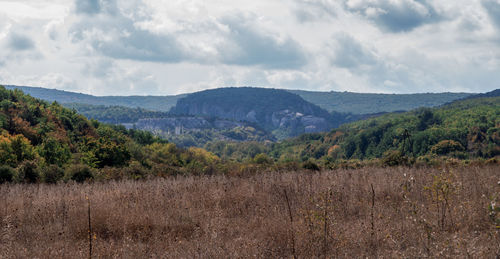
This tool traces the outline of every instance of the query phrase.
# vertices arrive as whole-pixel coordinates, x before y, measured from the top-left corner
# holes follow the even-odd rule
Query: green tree
[[[63,166],[71,157],[71,153],[67,144],[62,143],[53,138],[46,138],[43,143],[38,149],[38,154],[45,159],[46,163],[50,164],[54,164],[59,166]]]

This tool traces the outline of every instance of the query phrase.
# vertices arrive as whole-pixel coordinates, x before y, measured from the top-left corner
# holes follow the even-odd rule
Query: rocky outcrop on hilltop
[[[329,113],[315,105],[304,100],[299,96],[283,90],[244,87],[242,88],[223,88],[198,92],[187,96],[179,100],[174,108],[170,112],[179,115],[208,116],[236,121],[249,122],[254,123],[271,132],[274,131],[287,132],[280,137],[286,137],[295,136],[302,133],[308,133],[326,131],[334,127]]]

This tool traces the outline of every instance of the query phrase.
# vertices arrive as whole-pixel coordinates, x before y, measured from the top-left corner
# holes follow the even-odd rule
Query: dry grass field
[[[89,258],[89,201],[92,254],[94,258],[305,258],[321,257],[332,258],[413,258],[417,257],[446,258],[498,258],[500,251],[499,207],[500,199],[500,166],[492,166],[437,169],[370,168],[312,173],[308,172],[266,173],[245,177],[207,176],[80,184],[73,183],[52,185],[0,185],[0,258]]]

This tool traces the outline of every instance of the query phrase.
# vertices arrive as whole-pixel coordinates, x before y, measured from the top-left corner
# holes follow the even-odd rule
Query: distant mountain
[[[473,95],[472,93],[429,93],[407,94],[380,94],[364,93],[342,92],[321,92],[297,90],[288,90],[298,95],[307,101],[313,103],[330,112],[334,111],[343,113],[362,114],[368,114],[384,112],[407,111],[417,108],[424,107],[434,107]]]
[[[52,101],[56,101],[60,103],[76,103],[96,105],[117,106],[122,106],[134,108],[141,108],[153,111],[157,111],[168,112],[176,103],[178,99],[186,96],[186,94],[171,96],[96,96],[60,90],[37,87],[19,86],[6,85],[5,88],[10,89],[19,89],[33,97],[52,102]]]
[[[284,90],[262,88],[242,87],[230,87],[203,91],[194,93],[178,100],[177,105],[171,109],[171,114],[188,115],[207,116],[255,123],[268,131],[272,131],[276,137],[281,138],[307,133],[326,131],[333,127],[334,123],[331,116],[328,112],[317,106],[304,100],[299,96]]]
[[[341,92],[323,92],[296,90],[286,90],[292,93],[297,94],[305,100],[318,106],[330,112],[334,112],[357,114],[368,114],[385,112],[406,111],[421,107],[434,107],[473,95],[472,93],[434,93],[412,94],[379,94],[363,93]],[[7,89],[17,88],[34,97],[49,101],[56,101],[60,103],[79,103],[96,105],[117,106],[122,106],[134,108],[138,107],[152,111],[158,111],[167,112],[176,104],[177,100],[188,95],[186,94],[171,96],[104,96],[100,97],[89,95],[59,90],[36,87],[18,86],[6,86]]]
[[[499,97],[500,95],[500,89],[497,89],[489,92],[473,95],[466,97],[466,99],[482,98],[485,97]]]
[[[118,106],[112,105],[113,106],[99,105],[86,104],[78,103],[62,103],[63,106],[67,108],[72,109],[83,115],[89,119],[93,119],[97,120],[101,122],[113,124],[121,124],[128,123],[132,124],[137,122],[142,119],[149,118],[161,118],[170,116],[167,112],[153,111],[148,110],[141,108],[134,108],[122,106]]]

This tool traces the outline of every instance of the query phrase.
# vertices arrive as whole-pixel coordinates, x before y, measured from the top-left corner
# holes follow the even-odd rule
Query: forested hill
[[[168,175],[182,173],[210,173],[219,161],[217,157],[201,149],[194,148],[186,149],[179,149],[173,144],[160,139],[148,132],[135,130],[127,130],[122,126],[115,126],[103,124],[96,121],[90,121],[83,116],[54,102],[50,103],[32,97],[19,90],[7,90],[0,85],[0,184],[7,181],[30,182],[55,182],[62,179],[80,181],[96,177],[103,179],[113,178],[118,179],[126,177],[137,179],[144,177],[148,174],[161,175]]]
[[[95,119],[101,122],[114,124],[135,123],[141,119],[146,119],[161,118],[168,117],[169,113],[166,112],[152,111],[141,108],[134,108],[122,106],[118,106],[94,105],[78,103],[63,103],[62,105],[67,108],[76,110],[79,113],[90,119]]]
[[[161,96],[96,96],[60,90],[37,87],[17,86],[4,86],[8,89],[19,89],[33,97],[52,102],[52,101],[56,101],[60,103],[77,103],[94,105],[117,106],[121,106],[133,108],[140,108],[152,111],[157,111],[168,112],[176,103],[178,99],[187,95]]]
[[[412,94],[379,94],[363,93],[341,92],[325,92],[294,90],[286,90],[300,96],[305,100],[318,106],[330,112],[350,113],[355,114],[368,114],[384,112],[405,111],[421,107],[434,107],[473,95],[470,93],[434,93]],[[8,89],[17,88],[34,97],[49,101],[56,101],[62,103],[79,103],[96,105],[136,107],[154,111],[168,112],[176,104],[177,100],[188,95],[164,96],[107,96],[99,97],[59,90],[36,87],[18,86],[7,86]]]
[[[343,125],[337,129],[327,133],[306,134],[268,146],[253,144],[253,149],[266,153],[269,157],[281,162],[292,161],[304,161],[313,160],[326,167],[333,167],[348,160],[352,161],[359,160],[381,159],[388,165],[395,165],[407,162],[429,164],[441,157],[461,159],[490,158],[500,156],[500,97],[482,97],[458,101],[435,108],[420,108],[406,113],[393,113]],[[246,158],[244,151],[233,145],[221,145],[217,143],[212,143],[206,146],[207,150],[226,158],[238,160]]]
[[[407,111],[417,108],[424,107],[434,107],[470,96],[475,94],[469,93],[428,93],[406,94],[381,94],[365,93],[343,92],[337,92],[333,91],[327,92],[323,92],[296,90],[288,90],[291,92],[299,95],[307,101],[315,104],[328,111],[335,111],[343,113],[362,114],[368,114],[384,112]]]
[[[304,100],[299,96],[284,90],[246,87],[240,87],[238,88],[222,88],[197,92],[187,96],[178,100],[177,104],[170,112],[174,114],[180,114],[204,116],[208,116],[229,119],[237,121],[246,121],[256,123],[263,128],[270,131],[276,130],[285,131],[289,131],[286,135],[297,135],[304,132],[316,132],[328,130],[333,126],[331,115],[326,111],[315,105]]]
[[[496,89],[494,90],[486,93],[476,94],[477,95],[472,95],[466,98],[467,99],[479,98],[488,97],[499,97],[500,95],[500,89]]]
[[[421,108],[413,111],[400,114],[389,114],[374,118],[343,125],[338,129],[329,133],[319,134],[308,134],[276,144],[271,152],[274,157],[284,159],[295,158],[306,159],[310,158],[321,159],[325,161],[334,161],[338,159],[365,159],[389,157],[395,158],[403,156],[415,157],[419,159],[428,159],[433,156],[445,155],[463,159],[480,157],[488,158],[500,155],[500,97],[484,97],[459,101],[437,108]]]

